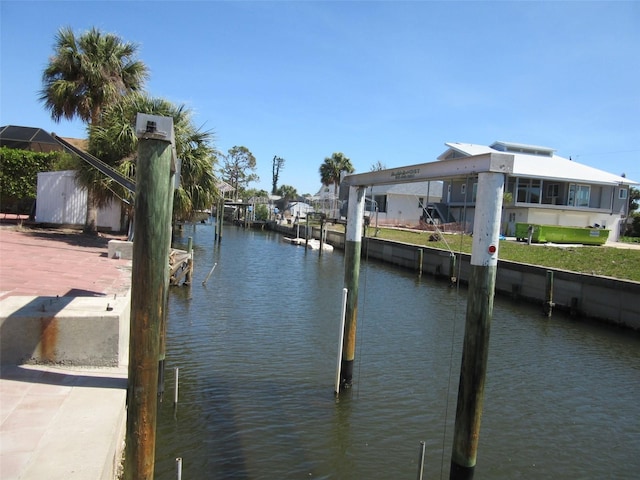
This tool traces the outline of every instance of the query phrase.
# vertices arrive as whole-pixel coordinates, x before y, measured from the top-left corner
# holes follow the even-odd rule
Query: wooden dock
[[[170,276],[170,285],[179,285],[182,280],[184,285],[190,285],[192,280],[193,264],[193,250],[188,251],[176,249],[172,249],[169,256]]]

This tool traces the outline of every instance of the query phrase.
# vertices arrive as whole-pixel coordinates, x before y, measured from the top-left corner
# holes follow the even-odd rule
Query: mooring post
[[[450,285],[452,286],[456,284],[457,283],[456,266],[456,259],[455,255],[452,251],[450,254],[449,261],[449,265]]]
[[[355,355],[358,295],[360,259],[361,255],[361,239],[365,202],[365,188],[350,186],[347,222],[345,236],[345,263],[344,286],[348,291],[345,321],[341,373],[341,380],[342,388],[349,388],[353,381],[353,367]]]
[[[543,308],[544,314],[548,317],[552,317],[552,311],[554,306],[553,297],[553,293],[554,273],[550,270],[546,270],[546,285],[545,292],[546,292],[544,305]]]
[[[139,139],[136,171],[135,238],[133,246],[131,310],[127,405],[128,410],[125,453],[124,478],[128,480],[152,480],[154,475],[155,439],[156,433],[158,381],[161,326],[166,306],[166,298],[169,285],[169,266],[168,261],[171,238],[171,210],[173,191],[171,175],[175,168],[173,148],[173,118],[138,114],[136,129]]]
[[[321,218],[320,228],[320,232],[319,245],[320,245],[319,250],[319,256],[322,256],[322,252],[324,247],[324,234],[326,226],[326,221],[325,223],[324,218]]]
[[[192,281],[193,267],[193,238],[188,236],[188,242],[187,251],[188,255],[187,264],[187,272],[185,276],[184,284],[191,285]]]
[[[217,210],[216,229],[216,239],[218,243],[221,243],[224,218],[224,199],[222,196],[219,201],[219,206]]]
[[[490,331],[495,290],[495,281],[497,268],[500,224],[504,183],[504,173],[480,172],[478,176],[478,189],[474,222],[474,228],[465,329],[455,423],[450,475],[450,480],[469,480],[473,478],[476,461],[483,404]]]
[[[347,300],[348,290],[345,288],[343,288],[341,308],[340,324],[339,331],[338,351],[336,371],[336,378],[334,392],[337,396],[340,392],[341,372],[341,368],[343,349],[344,331],[346,311]]]
[[[418,263],[417,267],[418,269],[418,273],[419,277],[422,277],[423,265],[424,254],[423,249],[419,248],[418,251]]]

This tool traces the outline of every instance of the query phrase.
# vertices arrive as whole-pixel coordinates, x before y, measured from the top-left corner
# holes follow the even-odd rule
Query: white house
[[[437,206],[441,201],[443,186],[443,182],[439,181],[414,182],[413,183],[382,185],[368,188],[366,192],[367,203],[366,208],[372,224],[376,223],[381,226],[397,226],[418,227],[421,223],[432,224],[441,224],[447,221],[439,212]]]
[[[620,234],[621,225],[628,214],[628,204],[629,188],[638,182],[558,156],[552,148],[498,141],[489,146],[459,143],[445,143],[448,149],[438,157],[438,161],[496,152],[508,153],[514,156],[513,172],[506,179],[502,224],[502,233],[508,236],[515,235],[515,223],[527,223],[578,227],[597,226],[611,230],[609,240],[617,240]],[[442,208],[458,222],[466,224],[468,230],[472,232],[477,186],[477,176],[470,176],[464,180],[444,181],[442,200]]]

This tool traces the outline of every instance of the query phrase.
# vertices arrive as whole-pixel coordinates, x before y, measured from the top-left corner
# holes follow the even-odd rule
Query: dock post
[[[469,480],[473,478],[476,462],[483,405],[491,321],[492,317],[498,257],[499,233],[505,177],[504,173],[480,172],[478,176],[478,190],[474,223],[474,228],[465,329],[457,402],[450,475],[450,480]]]
[[[551,317],[553,308],[555,305],[553,301],[553,292],[554,274],[552,270],[547,270],[546,273],[545,301],[544,303],[543,312],[547,317]]]
[[[346,288],[343,288],[342,298],[339,334],[338,349],[337,363],[336,370],[336,377],[334,393],[338,396],[340,391],[341,373],[341,366],[343,350],[344,330],[346,312],[347,298],[348,292]]]
[[[456,264],[456,259],[455,255],[452,251],[450,254],[449,261],[449,265],[450,283],[451,287],[457,283]]]
[[[224,218],[224,199],[222,196],[219,201],[219,205],[217,210],[216,227],[216,232],[215,239],[217,243],[221,243],[223,226]]]
[[[319,245],[320,245],[319,252],[319,256],[322,256],[322,253],[324,245],[324,235],[326,227],[326,222],[325,224],[324,218],[321,218],[320,228],[320,232]]]
[[[419,248],[418,251],[418,266],[417,264],[418,270],[418,274],[420,278],[421,276],[422,278],[424,253],[422,248]]]
[[[187,272],[185,276],[185,284],[191,285],[192,281],[193,267],[193,238],[189,236],[188,241],[187,252],[189,256],[187,260]]]
[[[128,480],[152,480],[154,476],[155,445],[157,413],[159,364],[162,322],[165,312],[169,285],[169,266],[168,262],[171,239],[171,208],[173,200],[173,186],[171,177],[176,168],[173,153],[173,118],[138,114],[136,130],[139,137],[136,173],[135,238],[133,245],[130,339],[127,400],[128,409],[124,469],[124,478]]]
[[[341,380],[342,388],[349,388],[353,381],[353,367],[355,355],[358,296],[359,284],[359,275],[361,251],[361,239],[365,201],[365,188],[349,186],[349,195],[348,212],[345,239],[345,263],[344,286],[348,290],[345,321],[341,373]]]

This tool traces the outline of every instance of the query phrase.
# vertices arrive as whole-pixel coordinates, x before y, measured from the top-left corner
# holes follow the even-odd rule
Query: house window
[[[554,199],[552,198],[557,198],[559,194],[559,185],[557,184],[547,184],[546,192],[546,196],[549,198]]]
[[[573,184],[569,184],[568,200],[567,204],[570,206],[583,207],[588,207],[590,199],[590,185]]]
[[[627,189],[623,188],[620,188],[619,191],[619,198],[620,200],[624,200],[627,199],[627,195],[628,193]]]
[[[479,183],[475,182],[472,187],[472,197],[471,202],[476,202],[477,194],[477,190],[478,184]]]
[[[542,182],[538,179],[518,179],[516,201],[522,203],[532,203],[537,204],[541,203],[542,187]]]
[[[374,197],[374,201],[377,206],[378,210],[378,212],[383,213],[387,212],[387,196],[385,195],[375,195]]]

